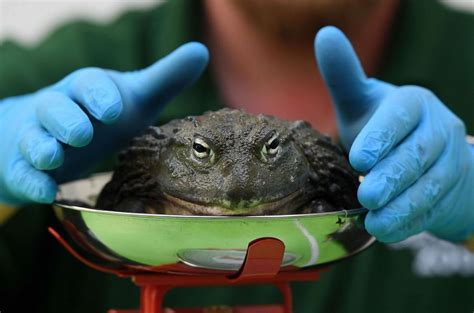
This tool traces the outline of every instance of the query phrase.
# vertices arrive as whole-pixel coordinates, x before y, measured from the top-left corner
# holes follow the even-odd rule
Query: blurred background
[[[0,0],[0,42],[10,38],[27,45],[33,45],[38,42],[51,31],[68,21],[80,19],[106,24],[126,11],[133,10],[145,10],[158,4],[164,0],[57,0]]]
[[[0,42],[9,38],[27,45],[33,45],[39,41],[51,31],[68,21],[77,19],[93,21],[100,23],[107,23],[125,11],[132,10],[145,10],[150,7],[157,5],[165,0],[98,0],[94,1],[90,0],[0,0]],[[474,14],[474,0],[417,0],[420,1],[440,1],[445,5],[457,10],[467,11]]]

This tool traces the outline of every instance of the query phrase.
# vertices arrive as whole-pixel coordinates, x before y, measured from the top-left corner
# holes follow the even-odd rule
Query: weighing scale
[[[196,216],[145,214],[98,210],[93,208],[99,192],[110,179],[111,173],[103,173],[62,185],[56,201],[53,206],[56,215],[61,222],[66,234],[50,228],[50,232],[64,248],[80,261],[93,269],[131,279],[140,289],[140,308],[133,310],[109,310],[108,313],[292,313],[292,300],[290,282],[318,280],[321,271],[327,270],[329,264],[351,256],[369,247],[376,240],[361,226],[366,209],[356,209],[325,213],[263,216]],[[163,298],[170,289],[180,287],[245,285],[243,284],[274,284],[283,295],[283,304],[229,307],[225,306],[216,306],[205,308],[163,308]]]

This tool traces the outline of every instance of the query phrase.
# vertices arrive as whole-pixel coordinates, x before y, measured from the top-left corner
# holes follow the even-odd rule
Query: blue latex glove
[[[200,76],[208,61],[208,50],[200,43],[190,43],[182,46],[169,55],[144,70],[123,73],[115,71],[95,68],[86,68],[75,71],[56,84],[28,95],[9,98],[0,101],[0,204],[21,205],[34,202],[50,203],[54,200],[57,190],[56,183],[67,181],[76,177],[93,166],[108,154],[126,145],[132,137],[154,122],[165,103]]]
[[[315,41],[315,51],[320,70],[334,102],[341,139],[345,147],[350,150],[349,157],[351,165],[357,170],[367,174],[358,191],[358,198],[362,205],[370,210],[365,221],[366,229],[379,240],[385,242],[397,242],[422,231],[427,230],[442,238],[456,241],[465,239],[470,233],[474,233],[474,150],[467,144],[464,123],[456,116],[429,90],[416,86],[396,86],[371,78],[366,77],[350,43],[341,31],[333,27],[324,27],[317,35]]]

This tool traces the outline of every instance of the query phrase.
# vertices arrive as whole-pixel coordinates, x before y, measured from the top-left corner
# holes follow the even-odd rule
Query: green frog
[[[140,213],[184,215],[276,215],[329,212],[360,207],[357,197],[358,175],[350,166],[344,152],[325,135],[312,128],[309,123],[302,121],[288,121],[266,115],[252,115],[241,110],[224,109],[173,121],[159,127],[150,127],[140,136],[133,139],[129,147],[120,154],[118,163],[111,180],[103,189],[96,205],[98,209]]]

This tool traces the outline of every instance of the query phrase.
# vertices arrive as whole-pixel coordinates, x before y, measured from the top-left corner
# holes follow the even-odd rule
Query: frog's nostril
[[[224,167],[222,168],[227,168],[234,163],[233,162],[233,161],[229,159],[228,159],[224,161],[222,166]]]
[[[224,177],[228,177],[232,172],[232,167],[233,161],[228,159],[226,160],[224,160],[221,167],[221,175]]]

